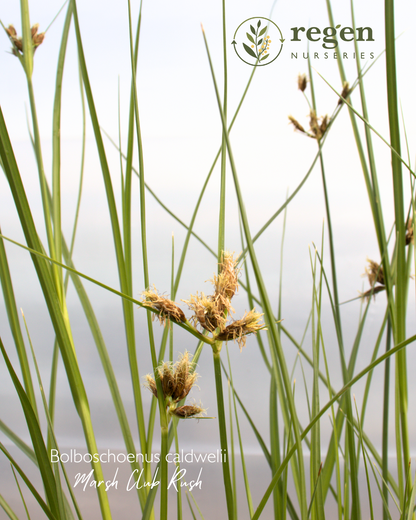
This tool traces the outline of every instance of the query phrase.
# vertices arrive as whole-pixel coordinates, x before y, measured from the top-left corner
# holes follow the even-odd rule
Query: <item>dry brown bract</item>
[[[163,295],[159,295],[155,286],[152,286],[155,288],[143,291],[142,296],[142,302],[144,306],[154,309],[158,311],[158,318],[161,324],[165,325],[167,320],[172,320],[176,322],[186,322],[186,316],[176,303]]]

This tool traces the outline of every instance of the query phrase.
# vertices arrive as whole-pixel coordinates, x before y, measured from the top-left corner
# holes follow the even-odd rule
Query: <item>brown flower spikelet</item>
[[[186,351],[182,357],[174,366],[175,370],[173,375],[174,381],[174,389],[172,395],[172,399],[177,402],[183,399],[188,395],[198,376],[197,372],[190,372],[192,365],[189,353]]]
[[[217,340],[226,341],[231,340],[237,341],[241,351],[246,343],[246,337],[248,334],[255,333],[259,330],[264,328],[264,323],[260,323],[260,320],[263,314],[258,313],[253,309],[244,315],[242,319],[233,321],[221,332],[216,337]]]
[[[349,85],[349,83],[345,81],[343,84],[343,89],[341,93],[341,98],[339,98],[338,103],[338,105],[342,105],[344,101],[348,96],[350,92]]]
[[[173,402],[176,403],[185,398],[189,393],[198,378],[198,374],[193,371],[194,365],[190,360],[190,354],[186,351],[175,364],[165,362],[156,369],[161,382],[163,394],[165,399],[169,399]],[[146,380],[145,384],[157,399],[157,389],[155,379],[150,375],[145,375]]]
[[[201,416],[204,412],[205,414],[205,409],[197,405],[183,405],[185,406],[178,407],[174,409],[170,410],[170,413],[180,418],[186,418],[190,417]]]
[[[9,25],[6,31],[10,39],[13,44],[12,50],[13,54],[17,55],[17,51],[23,54],[23,45],[22,38],[17,36],[17,32],[13,25]],[[39,24],[35,24],[31,29],[31,33],[32,41],[34,47],[34,51],[43,42],[45,37],[45,33],[38,33]]]
[[[298,130],[303,133],[307,133],[306,132],[304,128],[293,116],[289,115],[288,118],[291,123],[292,123],[296,130]]]
[[[384,291],[387,288],[383,285],[381,285],[373,287],[367,291],[363,293],[359,293],[362,298],[366,298],[368,300],[372,295],[374,299],[374,301],[377,293]]]
[[[195,325],[198,324],[203,328],[211,332],[215,331],[215,329],[219,327],[221,331],[225,327],[226,321],[223,315],[224,309],[223,305],[218,306],[218,301],[215,301],[212,296],[205,296],[203,292],[199,296],[198,292],[196,295],[190,295],[190,300],[182,300],[187,304],[190,309],[194,311],[194,316],[191,318]]]
[[[159,312],[158,318],[161,324],[165,326],[166,320],[172,320],[176,322],[186,322],[186,316],[176,303],[163,295],[159,295],[155,286],[152,286],[155,288],[143,291],[142,296],[142,301],[143,305],[154,309]]]
[[[215,287],[215,293],[214,297],[220,296],[231,300],[236,292],[238,291],[238,277],[240,270],[237,266],[238,256],[234,260],[234,254],[227,251],[222,252],[222,260],[220,264],[220,272],[218,276],[214,276],[212,281]]]
[[[172,364],[164,362],[161,367],[158,368],[159,376],[162,384],[162,388],[165,398],[171,397],[175,389],[175,382],[174,377],[172,371]]]
[[[409,244],[414,242],[413,225],[413,221],[412,217],[410,217],[407,224],[407,228],[406,232],[405,241],[406,245],[410,245]]]
[[[303,93],[306,89],[307,85],[307,78],[306,74],[299,74],[298,77],[298,89],[302,91]]]
[[[369,283],[372,287],[376,283],[380,283],[381,285],[385,284],[383,267],[379,265],[379,264],[372,260],[367,258],[368,264],[369,264],[365,269],[365,274],[367,275]]]
[[[148,373],[145,377],[146,380],[145,385],[153,394],[156,398],[158,397],[156,384],[154,378],[149,374]]]

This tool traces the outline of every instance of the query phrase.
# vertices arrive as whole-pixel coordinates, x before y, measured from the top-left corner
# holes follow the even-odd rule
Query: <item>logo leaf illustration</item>
[[[250,42],[254,44],[255,42],[252,36],[250,35],[252,34],[246,33],[247,37],[248,38]]]
[[[258,29],[261,25],[261,21],[259,20],[258,20],[257,27]]]
[[[263,39],[260,39],[257,44],[257,45],[261,45],[261,44],[263,41]]]
[[[266,32],[267,28],[267,26],[265,27],[260,31],[259,36],[261,36]]]
[[[263,61],[269,57],[269,54],[267,54],[263,56],[260,60],[261,61]]]
[[[250,24],[250,29],[253,34],[256,34],[256,32],[253,26],[251,25]]]
[[[243,46],[247,53],[251,56],[255,58],[257,58],[256,54],[255,53],[249,46],[244,43],[243,42]]]

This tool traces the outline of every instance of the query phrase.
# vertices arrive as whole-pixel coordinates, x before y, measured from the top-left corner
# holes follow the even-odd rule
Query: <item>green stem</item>
[[[227,433],[223,391],[221,367],[220,353],[221,349],[221,342],[216,342],[213,346],[213,355],[216,391],[217,403],[218,419],[220,439],[220,444],[223,456],[222,469],[223,467],[223,477],[226,497],[228,517],[229,520],[234,520],[234,515],[233,492],[230,474],[230,468],[228,458]]]

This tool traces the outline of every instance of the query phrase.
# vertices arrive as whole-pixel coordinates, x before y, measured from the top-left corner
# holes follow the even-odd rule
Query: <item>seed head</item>
[[[412,217],[410,217],[407,224],[407,228],[406,232],[405,241],[406,245],[409,245],[410,243],[414,243],[413,226],[413,221]]]
[[[307,86],[307,78],[306,74],[299,74],[298,77],[298,89],[302,91],[303,92],[306,90]]]
[[[190,354],[186,351],[175,364],[164,362],[157,368],[157,372],[162,385],[162,389],[165,400],[167,399],[172,403],[176,403],[185,398],[189,393],[198,378],[198,374],[194,370],[195,366],[190,360]],[[146,381],[145,384],[157,399],[158,396],[156,383],[154,379],[150,374],[145,376]]]
[[[264,314],[257,313],[254,309],[244,315],[242,319],[233,321],[222,331],[216,336],[216,340],[226,341],[231,340],[237,341],[241,351],[246,343],[246,335],[253,333],[257,333],[258,330],[265,329],[265,324],[260,322],[262,315]]]
[[[12,49],[12,53],[17,56],[19,54],[23,54],[23,45],[22,38],[17,36],[17,32],[13,25],[9,25],[6,31],[13,45]],[[38,33],[39,24],[35,24],[31,29],[31,33],[32,41],[34,47],[34,51],[40,45],[41,45],[45,37],[45,33]]]
[[[380,283],[381,285],[385,284],[383,267],[379,265],[379,264],[372,260],[367,258],[368,265],[365,269],[365,274],[367,275],[369,283],[372,287],[376,283]]]
[[[165,325],[167,320],[172,320],[179,323],[187,321],[183,312],[175,302],[164,296],[159,294],[155,286],[153,286],[153,289],[146,289],[142,294],[142,302],[144,306],[152,308],[159,312],[158,318],[161,324]]]
[[[194,311],[194,316],[191,318],[195,325],[198,324],[203,328],[211,332],[216,331],[214,330],[219,327],[221,331],[225,327],[226,321],[224,314],[224,306],[222,301],[218,298],[216,299],[212,296],[205,296],[204,292],[199,295],[197,291],[196,295],[190,295],[190,300],[182,300],[187,304],[190,309]]]
[[[220,266],[220,272],[217,278],[214,274],[213,280],[212,280],[215,287],[215,297],[220,296],[229,300],[231,300],[234,295],[238,290],[238,277],[240,270],[237,266],[238,256],[234,260],[234,254],[227,251],[223,251],[222,254]]]
[[[173,375],[174,387],[172,394],[172,398],[174,402],[178,402],[187,396],[192,388],[198,377],[197,373],[193,371],[194,367],[190,360],[190,354],[186,350],[184,354],[173,367],[174,371]]]
[[[202,416],[202,414],[206,413],[206,410],[200,406],[196,405],[185,405],[180,407],[174,408],[169,410],[171,414],[176,416],[180,418],[191,418],[189,417],[197,418]]]
[[[149,374],[148,373],[145,377],[145,381],[146,379],[144,386],[146,386],[153,394],[156,398],[158,397],[156,384],[154,378]]]
[[[345,81],[343,84],[343,89],[341,93],[341,98],[339,98],[338,103],[338,105],[342,105],[343,104],[343,100],[348,98],[350,92],[349,83]]]
[[[372,295],[375,301],[375,295],[380,292],[384,291],[386,288],[384,285],[381,285],[373,287],[367,291],[363,293],[359,293],[362,298],[366,298],[368,300]]]
[[[289,115],[288,118],[291,123],[292,123],[296,130],[297,130],[303,133],[306,133],[305,129],[303,127],[293,116]]]

